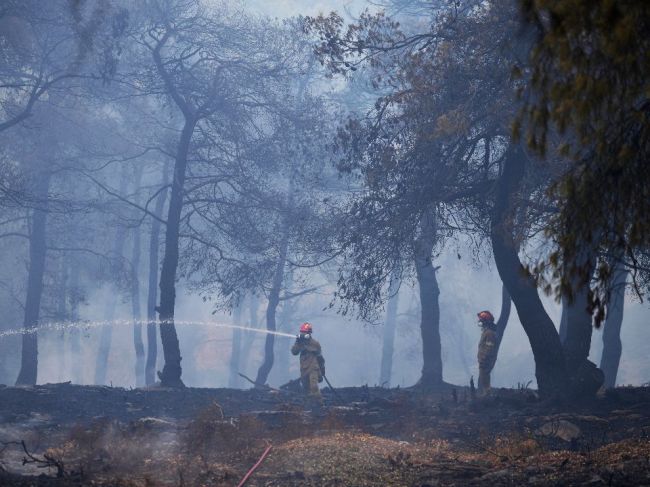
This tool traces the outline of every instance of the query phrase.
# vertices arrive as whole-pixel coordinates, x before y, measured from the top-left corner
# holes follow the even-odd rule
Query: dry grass
[[[294,439],[276,447],[260,472],[260,478],[267,477],[270,481],[278,472],[289,478],[302,479],[315,485],[345,485],[366,486],[387,485],[402,486],[411,485],[417,479],[419,470],[429,462],[440,457],[443,452],[448,452],[449,446],[443,441],[415,445],[402,441],[397,441],[363,433],[339,432],[317,437]]]
[[[135,420],[100,420],[77,427],[61,422],[48,437],[47,450],[30,441],[39,456],[45,454],[63,463],[69,475],[64,479],[48,478],[45,486],[100,485],[109,486],[235,486],[270,443],[274,448],[246,486],[364,486],[485,485],[491,487],[521,485],[650,485],[650,422],[645,391],[631,392],[629,400],[597,404],[593,410],[565,411],[491,399],[480,404],[444,402],[438,397],[400,396],[395,399],[369,401],[364,407],[330,408],[314,412],[304,411],[303,406],[278,402],[266,410],[255,413],[230,408],[228,417],[217,402],[206,402],[193,418],[145,417]],[[573,423],[580,432],[580,438],[568,442],[558,437],[561,421]],[[5,478],[0,471],[0,485],[37,485],[21,483],[25,478]],[[48,428],[33,436],[42,441]],[[34,433],[26,421],[24,433]]]

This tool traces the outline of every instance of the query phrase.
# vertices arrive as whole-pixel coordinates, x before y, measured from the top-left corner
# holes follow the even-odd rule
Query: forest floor
[[[344,388],[336,396],[324,389],[324,406],[305,401],[301,394],[268,390],[195,389],[171,390],[157,388],[128,390],[117,388],[55,384],[26,388],[0,387],[0,485],[45,486],[103,485],[108,486],[236,486],[270,445],[270,451],[245,485],[250,486],[384,486],[491,485],[650,485],[650,388],[618,388],[588,402],[567,404],[541,402],[531,390],[497,389],[489,397],[475,397],[466,387],[428,393],[414,389]]]

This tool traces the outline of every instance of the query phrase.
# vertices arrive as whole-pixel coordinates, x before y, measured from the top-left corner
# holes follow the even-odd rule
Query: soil
[[[270,451],[245,484],[249,486],[403,486],[624,485],[650,485],[650,388],[618,388],[588,400],[567,403],[540,401],[531,389],[499,389],[482,398],[465,388],[446,387],[442,392],[417,389],[349,388],[323,391],[324,404],[308,400],[301,393],[275,390],[187,389],[133,389],[55,384],[26,388],[0,387],[0,485],[43,486],[115,485],[124,486],[237,486],[270,445]]]

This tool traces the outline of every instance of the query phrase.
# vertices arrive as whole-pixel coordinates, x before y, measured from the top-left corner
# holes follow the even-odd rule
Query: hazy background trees
[[[29,328],[29,334],[1,338],[0,370],[3,382],[29,385],[46,380],[119,385],[240,385],[239,371],[260,385],[284,383],[297,373],[285,338],[209,325],[219,322],[293,333],[301,321],[313,322],[328,359],[328,374],[338,383],[443,387],[446,382],[466,384],[475,372],[476,312],[488,308],[496,315],[503,340],[494,383],[511,386],[533,379],[544,394],[565,390],[592,392],[599,380],[598,363],[610,388],[618,380],[644,382],[649,365],[638,345],[645,305],[630,301],[647,290],[646,200],[647,86],[643,9],[633,1],[627,8],[575,1],[573,11],[553,2],[535,5],[524,2],[357,2],[339,15],[298,10],[314,17],[279,20],[258,15],[267,5],[182,0],[61,2],[5,2],[0,11],[0,248],[4,274],[0,280],[3,329]],[[47,324],[66,320],[86,325],[49,330]],[[593,340],[594,326],[604,320],[603,340]],[[575,33],[590,28],[594,36],[583,38]]]

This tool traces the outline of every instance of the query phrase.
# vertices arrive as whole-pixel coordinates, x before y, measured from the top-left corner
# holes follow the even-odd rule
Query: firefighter
[[[325,361],[321,354],[321,347],[318,341],[312,338],[313,329],[311,323],[303,323],[300,327],[300,333],[296,336],[296,341],[292,347],[291,351],[293,355],[300,355],[300,360],[301,382],[304,390],[308,392],[309,396],[320,400],[322,397],[317,383],[322,382],[325,372]]]
[[[477,314],[482,331],[481,337],[479,342],[477,355],[479,367],[479,373],[478,386],[479,392],[485,394],[491,389],[490,380],[490,374],[495,364],[497,356],[497,328],[492,314],[485,309]]]

